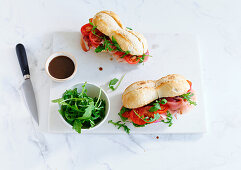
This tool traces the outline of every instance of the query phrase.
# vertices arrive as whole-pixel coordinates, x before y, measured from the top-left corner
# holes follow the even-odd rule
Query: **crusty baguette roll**
[[[150,103],[159,98],[166,97],[172,97],[179,96],[186,93],[190,88],[190,86],[186,79],[182,76],[177,74],[172,74],[164,77],[158,80],[154,81],[150,80],[146,81],[139,81],[132,84],[126,88],[122,96],[122,100],[123,104],[124,107],[132,109],[141,107],[146,105]]]
[[[119,16],[114,13],[115,12],[109,11],[101,11],[96,14],[93,19],[93,24],[98,27],[96,28],[99,30],[104,34],[108,36],[112,39],[112,36],[116,39],[117,43],[118,43],[123,51],[130,51],[131,56],[132,55],[142,55],[146,53],[148,48],[146,39],[145,39],[143,35],[134,31],[125,28],[121,22]]]
[[[146,105],[150,103],[154,100],[158,98],[158,94],[156,88],[156,82],[151,80],[147,80],[149,81],[139,81],[132,84],[126,88],[122,96],[122,100],[124,107],[129,108],[137,108]]]

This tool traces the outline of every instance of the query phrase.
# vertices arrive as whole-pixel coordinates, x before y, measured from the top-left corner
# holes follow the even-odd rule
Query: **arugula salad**
[[[100,88],[99,95],[100,96],[93,98],[88,96],[87,94],[86,83],[82,86],[82,91],[80,92],[77,91],[77,88],[73,89],[66,90],[62,96],[63,97],[55,100],[52,100],[53,103],[58,103],[60,106],[59,112],[62,116],[66,122],[70,124],[76,132],[81,133],[81,129],[87,129],[95,127],[99,123],[104,119],[105,115],[106,104],[104,100],[100,98],[101,94],[101,90]]]

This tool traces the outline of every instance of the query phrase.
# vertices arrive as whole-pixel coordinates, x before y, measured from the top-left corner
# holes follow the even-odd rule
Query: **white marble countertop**
[[[240,77],[241,69],[241,21],[241,1],[235,0],[192,1],[188,0],[153,1],[105,0],[100,1],[74,0],[62,1],[32,0],[0,0],[0,50],[1,54],[0,85],[0,106],[1,110],[0,129],[0,169],[60,170],[95,169],[101,170],[120,169],[163,169],[174,170],[178,169],[189,170],[206,170],[241,169],[241,111],[240,98],[237,94],[241,94],[241,81]],[[205,96],[208,124],[208,133],[201,135],[160,135],[158,140],[155,135],[87,135],[65,134],[49,134],[41,132],[34,126],[32,119],[25,106],[19,88],[22,81],[22,77],[15,52],[15,45],[20,42],[26,45],[31,73],[42,72],[42,83],[33,87],[40,93],[46,79],[44,72],[44,60],[39,58],[46,59],[51,52],[52,33],[56,31],[76,31],[92,16],[98,11],[104,9],[112,10],[119,14],[126,25],[132,27],[141,32],[168,33],[189,33],[198,35],[200,47],[200,54],[202,58]]]

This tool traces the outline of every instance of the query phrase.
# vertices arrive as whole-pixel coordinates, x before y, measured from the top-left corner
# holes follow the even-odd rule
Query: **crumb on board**
[[[101,67],[99,67],[99,70],[102,71],[104,69]]]
[[[159,136],[156,136],[156,139],[159,139]]]

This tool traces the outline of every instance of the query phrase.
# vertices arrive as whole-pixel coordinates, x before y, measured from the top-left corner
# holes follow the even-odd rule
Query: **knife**
[[[39,124],[38,113],[37,108],[35,95],[32,84],[30,78],[30,74],[29,69],[26,52],[24,46],[21,44],[17,44],[16,47],[16,51],[18,59],[20,66],[24,79],[25,79],[23,85],[22,83],[22,87],[24,94],[25,101],[27,105],[29,110],[37,124]]]

